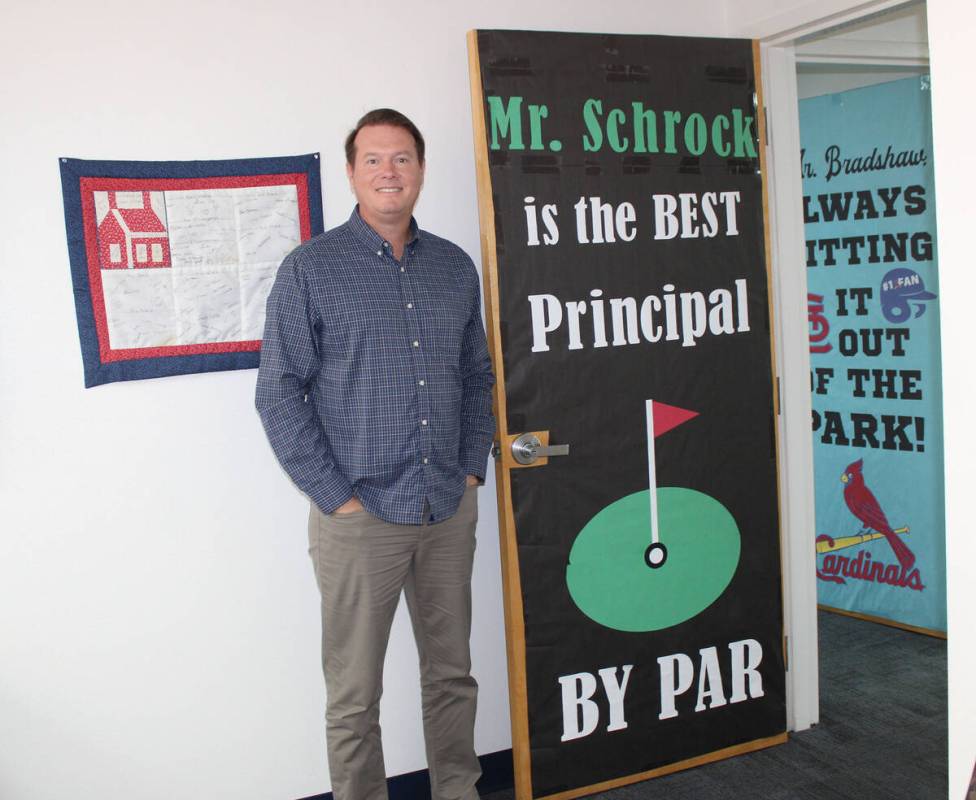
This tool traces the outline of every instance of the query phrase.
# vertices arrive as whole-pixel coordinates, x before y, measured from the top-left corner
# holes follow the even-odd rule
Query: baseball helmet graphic
[[[911,308],[910,303],[914,302],[916,309],[914,317],[917,318],[923,314],[926,308],[924,302],[937,298],[935,294],[926,290],[923,279],[915,270],[900,267],[887,272],[881,281],[881,301],[883,314],[889,322],[898,323],[907,321],[911,316]]]

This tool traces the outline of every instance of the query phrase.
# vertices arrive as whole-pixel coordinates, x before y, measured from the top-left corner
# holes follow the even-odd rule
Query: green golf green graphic
[[[571,548],[566,578],[572,599],[584,614],[605,627],[628,632],[645,632],[667,628],[693,618],[719,598],[731,581],[740,557],[740,531],[730,512],[716,499],[687,487],[657,487],[653,439],[698,414],[649,400],[646,405],[649,489],[625,496],[599,511],[582,529]]]

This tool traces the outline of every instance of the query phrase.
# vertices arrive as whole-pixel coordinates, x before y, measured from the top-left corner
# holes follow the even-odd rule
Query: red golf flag
[[[693,411],[673,406],[656,401],[652,401],[652,407],[654,431],[655,438],[697,416],[698,412]]]

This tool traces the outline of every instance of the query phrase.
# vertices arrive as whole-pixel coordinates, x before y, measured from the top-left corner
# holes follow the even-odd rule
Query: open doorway
[[[925,583],[937,614],[914,618],[897,609],[848,602],[847,612],[945,635],[945,540],[941,445],[922,441],[927,467],[904,467],[905,488],[897,489],[889,504],[909,504],[913,496],[931,500],[932,512],[923,523],[868,526],[855,512],[856,496],[844,488],[859,481],[864,496],[864,469],[887,478],[892,468],[876,460],[877,451],[907,452],[909,442],[867,436],[872,422],[897,421],[896,400],[886,386],[870,387],[864,380],[924,372],[926,387],[916,386],[901,399],[932,399],[931,411],[919,415],[924,438],[942,437],[937,308],[927,307],[920,316],[910,294],[917,290],[917,306],[938,301],[932,172],[922,193],[933,214],[922,226],[919,217],[892,206],[873,219],[865,205],[858,209],[859,192],[882,188],[886,197],[926,182],[914,178],[902,185],[897,169],[878,169],[887,157],[887,143],[872,155],[873,144],[832,153],[849,183],[836,176],[825,186],[825,150],[849,133],[842,109],[888,120],[886,133],[902,134],[919,120],[909,104],[883,110],[870,104],[900,88],[916,95],[927,91],[928,57],[925,4],[915,3],[888,9],[877,3],[878,13],[851,12],[846,19],[828,19],[769,36],[763,42],[766,103],[772,141],[771,208],[780,310],[781,371],[787,460],[817,462],[817,446],[834,447],[843,465],[811,473],[810,485],[824,485],[815,498],[791,491],[783,515],[794,522],[791,531],[791,653],[797,655],[792,708],[794,731],[816,723],[843,731],[854,716],[887,718],[894,737],[909,731],[925,748],[910,751],[913,762],[930,766],[928,785],[913,796],[946,796],[946,665],[944,641],[821,612],[819,644],[802,607],[830,576],[856,585],[866,559],[894,562],[906,577],[919,568],[918,586]],[[900,363],[926,334],[896,334],[915,337],[904,355],[878,352],[878,364],[860,364],[860,333],[914,325],[918,321],[928,322],[935,355],[920,368]],[[868,253],[873,244],[894,243],[903,238],[884,224],[909,219],[903,230],[905,244],[924,230],[932,235],[924,251]],[[884,410],[846,407],[817,396],[817,377],[823,391],[832,378],[844,388],[848,399],[871,400],[877,388]],[[881,317],[885,275],[891,274],[892,302],[899,294],[909,309],[907,317],[870,325],[871,303]],[[849,550],[827,549],[804,562],[803,548],[822,534],[863,546]],[[844,246],[855,246],[863,234],[865,249],[853,255],[853,281],[835,287],[819,279],[851,268],[852,257]],[[809,351],[812,344],[846,349],[836,365]],[[819,194],[838,227],[836,234],[817,227],[825,220]],[[898,555],[888,538],[911,540],[911,552]],[[821,527],[827,501],[834,503],[836,523]],[[933,544],[908,539],[910,530],[934,534]],[[931,131],[920,146],[931,160]],[[939,485],[922,489],[924,471]],[[844,304],[852,287],[861,303]],[[927,552],[924,569],[917,567],[918,550]],[[810,411],[821,436],[810,436]],[[819,140],[803,128],[821,126]],[[890,692],[896,681],[904,681],[901,690]],[[834,203],[852,203],[844,213]],[[823,332],[830,323],[835,326],[832,337]],[[847,340],[838,340],[838,329],[847,331]],[[818,668],[820,680],[804,671]],[[810,293],[820,298],[812,311]],[[865,551],[855,569],[856,551]],[[885,734],[883,746],[896,746]],[[929,289],[917,289],[929,277]],[[798,470],[790,475],[795,489]]]
[[[797,74],[811,371],[818,597],[820,608],[943,637],[946,630],[945,529],[938,268],[930,96],[924,4],[915,4],[807,37],[796,44]]]

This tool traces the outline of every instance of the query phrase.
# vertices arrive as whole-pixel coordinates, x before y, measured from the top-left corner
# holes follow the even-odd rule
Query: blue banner
[[[817,570],[820,604],[934,631],[946,630],[944,486],[938,280],[929,78],[924,76],[803,100],[800,106],[816,493]]]

